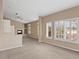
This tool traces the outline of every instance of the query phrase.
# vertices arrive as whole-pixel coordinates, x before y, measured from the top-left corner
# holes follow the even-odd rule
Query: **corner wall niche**
[[[52,39],[52,24],[53,23],[49,22],[47,23],[46,24],[46,37],[50,39]]]

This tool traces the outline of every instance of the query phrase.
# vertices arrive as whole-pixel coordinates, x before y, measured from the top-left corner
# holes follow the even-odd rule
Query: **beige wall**
[[[72,8],[62,11],[49,15],[48,16],[40,17],[39,23],[40,25],[39,24],[40,29],[39,34],[39,41],[42,42],[48,43],[54,45],[66,48],[77,51],[79,51],[79,44],[72,43],[64,42],[51,39],[53,40],[51,40],[46,38],[46,23],[52,21],[58,20],[71,18],[75,17],[79,17],[79,6]]]
[[[0,51],[6,50],[9,49],[18,47],[22,47],[22,36],[20,35],[15,35],[11,33],[4,33],[4,28],[3,27],[4,23],[3,16],[3,0],[0,0]]]
[[[3,17],[3,0],[0,0],[0,21]]]
[[[21,47],[22,47],[22,35],[16,35],[9,33],[2,33],[0,36],[0,51],[2,51],[14,48]]]
[[[0,32],[2,32],[3,28],[3,22],[2,24],[3,20],[2,22],[3,18],[3,0],[0,0]]]
[[[32,22],[25,25],[31,24],[31,34],[28,34],[28,36],[33,38],[38,39],[38,21],[33,21],[35,22]],[[28,27],[28,26],[27,25],[27,27]]]
[[[4,32],[4,28],[3,27],[3,32],[1,33],[0,31],[0,51],[4,51],[5,50],[14,48],[18,47],[22,47],[22,35],[17,35],[13,33],[9,32]],[[12,25],[14,25],[16,23],[17,26],[15,26],[15,30],[17,28],[23,28],[22,27],[18,25],[18,21],[17,23],[12,21],[13,22]],[[3,24],[5,23],[3,22],[2,22]],[[9,21],[8,19],[7,21]],[[5,22],[5,19],[4,20]],[[7,28],[7,25],[6,26]],[[18,27],[18,26],[19,26],[20,27]]]

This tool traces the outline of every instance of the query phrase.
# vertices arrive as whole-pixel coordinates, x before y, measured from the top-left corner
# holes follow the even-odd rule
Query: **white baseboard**
[[[74,51],[79,52],[79,49],[77,49],[65,46],[57,44],[55,44],[48,42],[43,42],[46,43],[57,46],[63,48],[68,49]]]
[[[0,49],[0,53],[2,51],[4,51],[16,48],[22,47],[22,45],[17,46],[13,47],[2,49]]]

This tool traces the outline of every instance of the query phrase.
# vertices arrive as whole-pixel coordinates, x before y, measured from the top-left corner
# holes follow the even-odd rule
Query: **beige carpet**
[[[26,38],[24,39],[23,40],[23,47],[21,48],[12,49],[7,51],[1,52],[0,53],[0,59],[79,59],[79,53],[65,49],[53,46],[47,44],[41,43],[40,44],[37,40]]]

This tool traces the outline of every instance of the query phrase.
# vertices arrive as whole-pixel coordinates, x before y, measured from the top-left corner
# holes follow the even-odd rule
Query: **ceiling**
[[[20,21],[21,22],[26,23],[34,21],[39,19],[39,16],[45,16],[59,11],[69,8],[79,5],[79,0],[4,0],[4,15],[5,17]],[[18,17],[19,15],[22,19],[21,20],[16,18],[16,13],[18,13]]]

